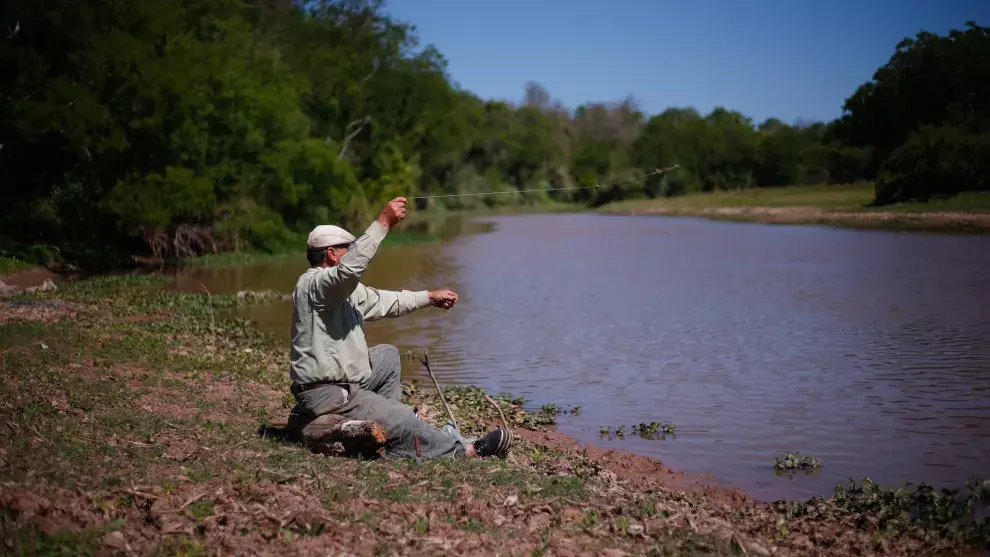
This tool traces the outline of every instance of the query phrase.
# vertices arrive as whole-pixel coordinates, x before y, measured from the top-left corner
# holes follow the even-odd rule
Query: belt
[[[337,385],[343,387],[349,384],[335,381],[318,381],[316,382],[301,384],[293,384],[290,388],[290,392],[295,395],[296,394],[318,388],[331,385]]]

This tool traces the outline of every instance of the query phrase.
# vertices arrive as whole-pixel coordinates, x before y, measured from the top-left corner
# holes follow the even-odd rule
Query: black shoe
[[[478,456],[483,457],[496,456],[494,457],[505,458],[508,454],[514,438],[514,434],[509,430],[500,428],[492,431],[487,434],[473,443]]]

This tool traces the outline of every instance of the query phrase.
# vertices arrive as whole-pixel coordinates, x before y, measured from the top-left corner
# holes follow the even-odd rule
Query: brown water
[[[391,342],[404,351],[429,349],[442,384],[467,383],[524,396],[533,404],[582,405],[581,415],[561,417],[560,429],[582,440],[656,456],[676,470],[713,475],[763,499],[829,494],[834,484],[869,476],[883,485],[922,481],[956,487],[969,478],[990,477],[990,238],[719,222],[698,219],[565,214],[495,217],[492,233],[458,236],[440,244],[396,245],[379,253],[366,275],[365,284],[392,289],[454,288],[462,298],[448,314],[431,309],[367,326],[370,343]],[[195,291],[203,281],[213,292],[248,288],[290,291],[306,262],[300,257],[238,268],[193,271],[181,278],[180,287]],[[599,439],[599,426],[655,421],[675,422],[677,437],[655,442],[628,435],[624,440]],[[773,455],[796,450],[820,457],[824,467],[813,475],[775,476]],[[248,315],[287,341],[291,309],[287,303],[249,310]],[[406,361],[404,374],[420,377],[418,362]]]

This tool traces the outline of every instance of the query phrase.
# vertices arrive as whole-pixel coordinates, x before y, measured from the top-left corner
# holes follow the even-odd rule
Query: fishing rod
[[[631,177],[603,184],[597,184],[589,186],[579,186],[552,188],[544,188],[507,190],[486,192],[474,192],[417,196],[407,197],[411,200],[420,199],[452,198],[456,197],[479,196],[536,192],[576,190],[585,189],[598,189],[604,187],[609,187],[623,182],[641,179],[654,175],[662,174],[673,170],[679,168],[678,164],[665,168],[659,168],[652,172],[638,176]]]

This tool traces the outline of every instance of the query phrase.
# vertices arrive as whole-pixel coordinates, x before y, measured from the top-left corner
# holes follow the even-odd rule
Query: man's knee
[[[399,350],[394,345],[388,344],[379,344],[369,349],[369,354],[371,361],[373,367],[383,369],[399,369],[401,361]]]
[[[376,357],[384,359],[393,359],[398,361],[400,357],[399,351],[397,347],[391,344],[378,344],[370,348],[369,351],[372,357]]]

